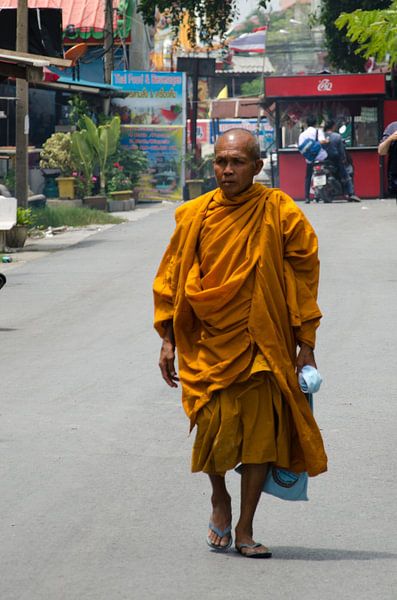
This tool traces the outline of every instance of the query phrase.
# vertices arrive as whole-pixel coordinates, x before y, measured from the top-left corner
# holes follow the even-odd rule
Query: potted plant
[[[214,154],[210,154],[203,157],[197,155],[189,151],[185,156],[185,165],[187,172],[186,184],[184,191],[184,200],[192,199],[204,193],[217,187],[215,176],[214,178],[213,166]]]
[[[48,197],[54,197],[57,195],[61,198],[70,199],[75,199],[74,177],[71,175],[75,169],[75,165],[72,155],[72,148],[71,133],[57,132],[47,139],[43,146],[40,156],[40,167],[46,179],[46,183],[45,192]],[[56,195],[51,178],[55,179],[58,185],[58,194]]]
[[[85,129],[71,133],[72,149],[72,156],[75,162],[79,167],[77,174],[77,187],[81,193],[84,204],[92,208],[98,208],[102,210],[106,210],[106,199],[92,195],[92,191],[94,183],[94,178],[93,173],[95,156],[94,151],[89,141],[87,129]]]
[[[120,120],[118,116],[112,118],[111,121],[103,125],[96,126],[92,119],[84,115],[83,120],[86,128],[72,133],[72,152],[78,164],[80,164],[83,171],[88,193],[83,199],[84,204],[91,207],[106,210],[107,206],[106,187],[106,168],[109,159],[116,151],[118,145],[120,134]],[[98,165],[100,178],[100,194],[96,196],[91,196],[93,168]]]
[[[106,195],[106,169],[109,158],[114,155],[118,147],[120,135],[120,118],[116,115],[107,124],[96,126],[89,117],[85,116],[84,121],[86,127],[88,140],[94,154],[94,159],[99,168],[100,186],[100,193]]]
[[[107,174],[108,182],[115,174],[114,168],[116,164],[118,169],[124,173],[124,178],[129,180],[129,184],[131,191],[131,196],[135,201],[138,200],[139,192],[139,181],[141,176],[147,169],[149,164],[148,159],[145,153],[137,148],[125,149],[120,144],[112,158],[112,162],[108,169]],[[120,177],[120,174],[116,174],[116,179]],[[123,189],[119,187],[118,189]]]
[[[210,185],[216,186],[213,176],[212,163],[214,155],[209,155],[202,158],[194,153],[190,152],[185,154],[185,166],[189,175],[186,179],[186,196],[184,199],[188,200],[197,197],[209,189],[205,189],[207,180],[210,180]]]
[[[108,211],[120,211],[133,209],[135,206],[135,202],[132,196],[133,192],[131,179],[126,174],[123,167],[120,163],[116,162],[112,164],[111,168],[107,170],[107,191],[110,198],[108,201]]]
[[[16,225],[6,232],[6,245],[11,248],[22,248],[25,244],[28,233],[28,229],[33,226],[32,210],[20,207],[17,207],[17,220]]]

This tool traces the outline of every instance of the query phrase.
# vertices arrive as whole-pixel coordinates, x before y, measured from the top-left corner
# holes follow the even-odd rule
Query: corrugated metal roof
[[[275,71],[269,59],[266,55],[264,56],[248,56],[234,55],[232,61],[232,71],[243,73],[244,72],[256,72],[271,73]]]
[[[64,29],[69,25],[73,25],[78,29],[82,29],[86,28],[90,29],[103,30],[105,26],[104,0],[28,0],[28,8],[55,8],[62,9],[62,20]],[[0,0],[0,10],[6,8],[17,8],[17,0]],[[113,0],[113,7],[117,8],[120,0]]]

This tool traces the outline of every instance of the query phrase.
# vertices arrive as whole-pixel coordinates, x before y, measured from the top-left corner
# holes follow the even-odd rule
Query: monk
[[[271,465],[314,476],[326,470],[327,461],[320,432],[304,395],[299,388],[297,375],[304,365],[316,366],[314,355],[315,337],[321,314],[316,301],[319,271],[316,236],[309,222],[291,198],[279,189],[271,189],[253,181],[263,166],[256,138],[244,129],[231,129],[219,137],[215,146],[214,167],[218,188],[178,207],[176,211],[176,228],[160,265],[154,284],[155,326],[162,339],[159,366],[165,382],[172,388],[182,385],[182,401],[192,429],[197,428],[192,457],[192,472],[207,472],[212,486],[212,510],[207,538],[211,550],[226,551],[232,544],[232,524],[231,501],[225,482],[225,473],[242,463],[240,513],[235,528],[235,549],[247,558],[270,558],[271,550],[253,538],[253,520],[267,472]],[[179,378],[175,368],[176,349],[178,353]]]

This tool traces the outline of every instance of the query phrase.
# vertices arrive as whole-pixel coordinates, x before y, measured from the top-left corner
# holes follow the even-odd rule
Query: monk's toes
[[[212,549],[225,550],[229,548],[232,543],[232,539],[231,528],[230,526],[225,529],[221,531],[216,527],[211,524],[208,530],[207,539],[207,543]]]
[[[255,543],[250,544],[246,543],[240,543],[240,544],[236,542],[235,547],[237,551],[243,556],[249,558],[271,558],[272,554],[270,550],[267,547],[260,543]]]

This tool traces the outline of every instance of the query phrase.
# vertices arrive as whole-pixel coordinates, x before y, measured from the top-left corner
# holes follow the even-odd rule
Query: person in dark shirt
[[[378,152],[380,156],[388,156],[388,193],[395,196],[397,201],[397,121],[392,121],[385,129],[378,147]]]
[[[324,126],[324,136],[327,143],[326,143],[325,147],[328,155],[328,159],[336,165],[338,169],[339,177],[342,183],[348,202],[360,202],[360,198],[354,193],[353,181],[347,169],[349,163],[343,140],[340,134],[335,131],[336,125],[335,121],[333,119],[329,119]]]

